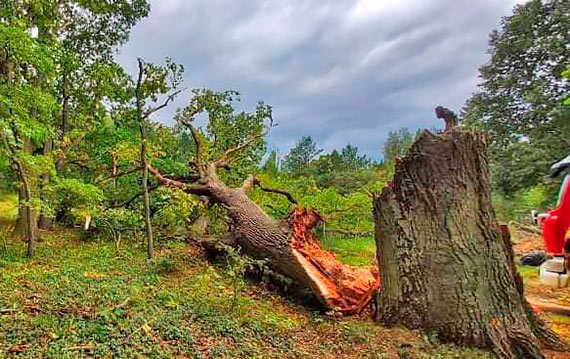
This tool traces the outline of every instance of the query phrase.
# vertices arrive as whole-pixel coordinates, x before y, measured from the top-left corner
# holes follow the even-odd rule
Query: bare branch
[[[178,119],[180,123],[187,127],[190,131],[196,148],[195,159],[193,163],[198,171],[200,177],[204,177],[204,171],[201,165],[202,149],[202,143],[200,139],[198,130],[191,122],[194,115],[200,111],[197,106],[193,111],[189,114],[190,120]]]
[[[142,103],[142,89],[143,77],[145,69],[145,63],[143,59],[139,58],[137,59],[138,63],[139,71],[137,81],[135,93],[136,99],[136,105],[139,119],[143,118]]]
[[[158,183],[162,185],[178,188],[189,194],[205,195],[207,196],[211,193],[207,186],[204,185],[188,184],[166,177],[160,173],[157,169],[153,168],[149,163],[147,167],[149,171],[156,177]]]
[[[120,173],[112,175],[95,182],[95,184],[98,184],[103,183],[109,180],[120,177],[137,172],[141,171],[142,169],[142,167],[136,167],[136,168]]]
[[[216,168],[228,167],[228,161],[232,155],[238,152],[253,143],[261,139],[270,132],[273,127],[273,121],[272,119],[266,131],[253,136],[244,142],[235,147],[227,149],[217,161],[213,162]]]
[[[164,103],[152,109],[145,111],[143,115],[142,116],[143,119],[147,119],[150,115],[166,107],[178,94],[184,90],[185,89],[179,89],[168,96]]]
[[[262,191],[272,193],[279,194],[285,196],[291,204],[298,204],[298,201],[288,192],[284,190],[272,188],[263,187],[261,183],[258,178],[253,178],[252,183],[252,185],[255,185],[259,187]],[[244,185],[246,184],[244,181]]]

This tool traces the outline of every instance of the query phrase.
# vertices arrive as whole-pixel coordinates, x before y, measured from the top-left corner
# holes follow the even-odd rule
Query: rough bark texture
[[[376,227],[377,256],[382,284],[378,297],[378,321],[388,325],[402,325],[409,328],[433,331],[444,341],[493,348],[500,358],[542,358],[539,339],[561,349],[561,343],[539,323],[523,295],[522,281],[514,265],[511,244],[507,236],[503,237],[491,204],[491,181],[487,152],[487,138],[481,134],[457,129],[452,129],[441,135],[423,132],[406,157],[398,161],[393,182],[374,201],[374,212]]]
[[[348,314],[353,314],[359,311],[369,298],[376,287],[377,281],[370,271],[354,269],[337,261],[332,253],[321,249],[318,240],[311,232],[312,228],[322,220],[315,211],[309,211],[296,207],[286,221],[279,221],[270,217],[255,203],[249,198],[242,188],[230,188],[218,183],[212,186],[212,198],[226,207],[233,224],[232,234],[245,253],[259,259],[267,259],[270,267],[277,272],[310,289],[315,296],[326,308]]]
[[[316,211],[295,207],[287,220],[282,221],[271,218],[254,202],[246,195],[255,181],[252,177],[240,188],[230,188],[218,179],[215,172],[215,163],[203,169],[204,174],[201,185],[191,187],[161,176],[156,170],[150,168],[160,183],[185,189],[191,193],[209,197],[212,202],[222,204],[226,209],[231,220],[233,238],[246,254],[258,259],[265,259],[272,270],[293,280],[295,284],[309,289],[326,309],[337,311],[345,315],[358,313],[370,300],[378,285],[377,276],[370,271],[354,269],[337,261],[333,253],[321,249],[318,240],[310,231],[322,220]]]
[[[54,223],[53,219],[42,212],[39,217],[38,223],[38,227],[45,230],[54,229]],[[49,140],[44,143],[43,148],[43,156],[49,156],[53,149],[53,144],[52,140]],[[41,176],[43,185],[49,184],[51,180],[49,173],[43,173]]]
[[[25,238],[28,244],[28,256],[33,256],[35,249],[35,238],[37,237],[38,227],[38,218],[37,211],[31,206],[29,202],[31,198],[32,189],[37,184],[32,181],[22,163],[14,157],[13,159],[18,177],[21,184],[18,193],[19,197],[18,204],[18,215],[14,229],[14,233]],[[24,142],[24,151],[29,154],[34,153],[34,147],[27,138]],[[15,149],[12,154],[15,156]]]

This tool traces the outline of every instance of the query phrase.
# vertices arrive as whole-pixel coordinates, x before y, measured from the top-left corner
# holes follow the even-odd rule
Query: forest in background
[[[187,88],[183,82],[185,66],[168,57],[158,65],[139,59],[137,71],[130,75],[114,58],[138,21],[152,14],[147,0],[80,1],[76,0],[25,0],[0,3],[0,237],[0,292],[15,294],[0,300],[0,335],[10,345],[8,353],[53,354],[88,351],[104,355],[119,353],[125,357],[144,355],[169,357],[202,349],[212,357],[253,357],[272,353],[276,358],[295,355],[294,347],[309,356],[347,354],[357,345],[366,356],[386,350],[405,358],[411,347],[424,357],[488,357],[488,352],[443,346],[438,341],[361,322],[339,321],[310,314],[273,295],[275,287],[248,288],[244,280],[248,268],[266,264],[242,255],[242,250],[225,245],[225,268],[219,272],[195,244],[208,246],[208,238],[223,239],[243,223],[266,224],[264,216],[246,216],[258,208],[295,233],[299,226],[293,219],[295,208],[316,209],[302,213],[319,218],[315,233],[325,248],[334,251],[341,262],[354,266],[354,274],[377,264],[372,201],[391,183],[398,162],[425,132],[404,128],[390,132],[385,144],[378,143],[378,161],[364,155],[351,143],[325,154],[308,130],[283,158],[264,139],[271,130],[278,135],[280,119],[274,117],[271,105],[261,102],[247,110],[239,110],[240,92]],[[517,6],[489,36],[489,61],[480,67],[480,86],[457,114],[464,138],[473,130],[489,135],[494,209],[500,221],[523,221],[533,209],[544,211],[555,204],[560,179],[549,179],[550,165],[567,156],[570,145],[570,3],[564,0],[532,1]],[[174,113],[174,127],[154,120],[176,98],[186,103]],[[279,239],[279,231],[262,231],[261,239]],[[283,264],[285,275],[299,272]],[[264,254],[282,264],[277,253]]]
[[[81,227],[89,216],[99,235],[144,231],[144,195],[141,191],[141,155],[164,174],[187,180],[195,175],[186,165],[196,151],[190,132],[183,124],[185,113],[193,106],[200,106],[199,116],[207,117],[207,125],[198,129],[207,144],[203,150],[207,158],[214,158],[256,136],[255,142],[239,150],[230,170],[221,172],[222,179],[229,185],[240,183],[251,173],[257,173],[264,184],[290,191],[302,205],[317,208],[327,219],[325,233],[356,236],[369,234],[372,229],[370,194],[379,191],[391,180],[394,159],[404,154],[415,136],[405,128],[390,133],[382,151],[382,162],[376,162],[358,153],[358,149],[352,145],[324,154],[309,134],[302,137],[281,162],[275,152],[266,154],[266,144],[261,135],[273,124],[272,107],[263,103],[245,113],[233,109],[240,93],[200,89],[188,91],[182,81],[184,66],[167,58],[163,64],[141,63],[140,79],[128,74],[114,59],[117,50],[127,41],[130,29],[142,18],[149,15],[150,5],[143,0],[93,3],[64,1],[55,6],[49,1],[4,2],[0,8],[1,79],[0,104],[2,143],[0,147],[0,186],[6,191],[19,193],[18,233],[26,234],[26,208],[30,209],[32,233],[36,226],[50,228],[54,222]],[[557,183],[545,180],[551,164],[565,156],[569,146],[570,120],[568,107],[562,104],[569,90],[564,71],[568,65],[568,1],[532,1],[516,7],[513,14],[503,19],[501,27],[490,34],[489,61],[480,68],[481,82],[478,90],[459,113],[462,125],[481,128],[493,136],[492,159],[496,210],[503,221],[522,216],[532,209],[546,209],[555,202]],[[151,175],[148,182],[150,215],[158,237],[180,236],[205,212],[212,222],[207,231],[217,235],[226,231],[223,215],[217,206],[206,204],[197,197],[170,188],[158,187]],[[153,121],[153,116],[176,97],[188,98],[188,107],[177,112],[175,126],[169,127]],[[251,196],[278,219],[288,212],[286,199],[256,191]]]

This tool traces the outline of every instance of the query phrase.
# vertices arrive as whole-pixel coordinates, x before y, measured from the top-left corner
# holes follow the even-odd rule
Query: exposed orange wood
[[[312,229],[323,219],[315,210],[308,210],[298,207],[290,215],[290,222],[293,232],[291,236],[290,245],[293,253],[312,281],[322,299],[329,308],[347,315],[360,313],[364,307],[370,303],[373,295],[379,290],[380,282],[377,270],[358,269],[342,263],[337,260],[334,254],[321,248],[318,238],[312,233]]]

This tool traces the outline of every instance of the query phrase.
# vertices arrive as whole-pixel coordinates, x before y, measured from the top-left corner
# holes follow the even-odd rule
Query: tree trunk
[[[148,172],[147,127],[146,118],[143,112],[143,102],[141,86],[143,85],[143,81],[145,68],[144,63],[141,59],[138,59],[139,71],[136,92],[136,106],[140,132],[141,136],[141,144],[140,155],[142,170],[142,187],[145,223],[146,228],[147,248],[147,257],[150,261],[153,255],[153,233],[151,221],[150,206],[148,183]]]
[[[407,156],[397,162],[393,181],[374,201],[374,212],[376,227],[377,254],[382,286],[379,292],[377,320],[387,325],[400,325],[413,329],[422,329],[436,333],[443,341],[492,348],[500,358],[542,358],[540,340],[559,350],[563,344],[537,320],[523,294],[522,280],[516,271],[510,240],[503,238],[491,204],[491,181],[487,153],[487,140],[482,134],[452,129],[442,135],[434,135],[426,130],[413,145]]]
[[[41,229],[49,230],[47,229],[53,229],[54,225],[54,220],[46,215],[46,214],[42,212],[39,217],[38,226]],[[45,142],[43,146],[43,156],[47,156],[51,154],[53,147],[53,141],[50,139]],[[44,173],[40,176],[42,176],[42,181],[43,185],[47,185],[51,182],[50,173]],[[43,201],[47,200],[46,198],[42,198]]]
[[[245,253],[257,259],[265,259],[272,270],[293,280],[295,284],[308,288],[326,309],[336,311],[346,315],[359,313],[368,304],[377,288],[377,277],[369,270],[352,268],[337,261],[333,253],[321,249],[318,238],[312,234],[312,230],[322,219],[316,211],[303,209],[299,207],[293,209],[288,219],[283,221],[276,220],[270,217],[254,202],[248,197],[246,188],[229,188],[214,176],[207,182],[208,196],[215,202],[222,204],[227,210],[232,223],[232,236]]]
[[[150,215],[150,203],[148,185],[147,151],[146,126],[142,122],[140,126],[141,132],[141,162],[143,167],[142,170],[142,187],[144,210],[144,214],[146,230],[147,244],[147,258],[151,259],[153,255],[153,233]]]
[[[33,256],[35,246],[33,243],[36,237],[37,237],[38,225],[37,213],[31,206],[27,204],[31,196],[29,186],[26,179],[26,184],[22,184],[19,189],[19,197],[18,216],[14,230],[14,234],[18,235],[26,239],[29,244],[32,240],[32,244],[28,246],[33,248],[31,250]],[[22,180],[20,173],[18,176],[21,182]]]
[[[16,165],[16,171],[20,182],[18,208],[18,216],[14,230],[14,234],[24,237],[28,243],[28,255],[32,256],[35,250],[35,238],[37,237],[38,221],[37,211],[32,207],[30,203],[33,183],[31,183],[24,167],[19,161],[15,161]],[[34,153],[34,147],[30,141],[26,139],[24,142],[24,151],[29,154]]]

